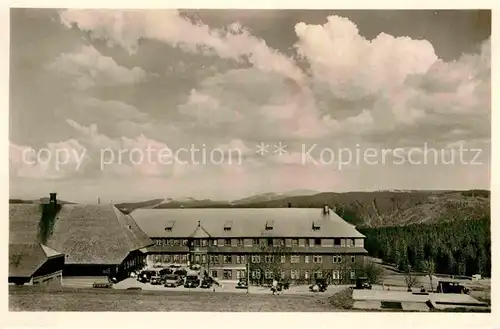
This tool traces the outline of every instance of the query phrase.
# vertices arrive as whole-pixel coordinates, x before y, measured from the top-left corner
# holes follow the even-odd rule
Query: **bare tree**
[[[434,290],[433,285],[433,277],[435,273],[436,267],[435,263],[433,259],[429,258],[428,260],[422,262],[421,267],[422,271],[428,276],[430,281],[431,291],[433,291]]]
[[[405,282],[409,291],[411,291],[412,287],[416,286],[418,283],[418,278],[412,271],[411,266],[408,266],[407,270],[404,275]]]
[[[257,257],[258,262],[254,262],[251,255],[248,260],[250,265],[249,267],[250,271],[260,270],[261,275],[259,283],[269,283],[274,279],[288,281],[290,273],[285,273],[284,278],[282,275],[282,264],[286,262],[290,262],[290,259],[287,259],[291,253],[291,248],[285,246],[284,242],[280,244],[267,243],[269,242],[263,239],[261,244],[255,246],[255,253],[252,255]]]
[[[368,283],[373,284],[378,284],[383,280],[383,276],[384,274],[383,269],[379,265],[372,262],[368,262],[367,264],[364,264],[360,266],[359,271],[361,275],[366,276]]]

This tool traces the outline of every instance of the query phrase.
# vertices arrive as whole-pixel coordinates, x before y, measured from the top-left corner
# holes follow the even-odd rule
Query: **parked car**
[[[152,276],[150,280],[150,284],[155,285],[161,285],[162,283],[162,277],[158,275],[154,275],[156,276]]]
[[[186,278],[187,272],[187,271],[183,269],[179,269],[175,270],[173,274],[177,275],[184,278],[185,276]]]
[[[174,270],[170,268],[164,268],[160,270],[159,273],[160,276],[164,276],[166,275],[173,274],[174,272]]]
[[[240,278],[236,286],[236,288],[241,289],[247,289],[248,287],[248,282],[246,278]]]
[[[201,282],[199,281],[201,281],[197,273],[195,272],[189,272],[191,273],[187,273],[185,280],[184,287],[189,288],[195,288],[199,286]]]
[[[146,283],[150,281],[151,277],[157,275],[156,271],[150,270],[145,270],[141,272],[140,272],[139,276],[138,274],[137,280],[143,283]]]
[[[171,274],[165,276],[164,285],[166,287],[177,287],[183,285],[183,280],[180,276]]]
[[[200,288],[201,286],[201,288],[205,288],[206,289],[211,288],[212,284],[213,286],[214,280],[210,277],[206,277],[202,280]]]
[[[327,290],[328,283],[327,283],[326,279],[316,279],[315,283],[310,286],[309,285],[309,290],[313,292],[323,292]]]
[[[366,277],[358,277],[356,280],[356,284],[355,288],[358,289],[366,289],[371,290],[372,288],[371,284],[368,282],[368,278]]]

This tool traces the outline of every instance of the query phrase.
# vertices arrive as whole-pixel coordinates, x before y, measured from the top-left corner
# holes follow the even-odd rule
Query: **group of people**
[[[276,293],[278,296],[283,289],[283,286],[281,282],[278,282],[275,278],[272,283],[272,285],[271,290],[274,296]]]

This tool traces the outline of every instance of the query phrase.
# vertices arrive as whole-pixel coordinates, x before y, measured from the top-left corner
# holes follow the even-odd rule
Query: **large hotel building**
[[[277,276],[296,282],[307,282],[315,278],[327,278],[331,283],[350,282],[356,278],[358,269],[363,265],[366,252],[364,248],[365,236],[327,207],[323,209],[313,208],[260,208],[198,209],[136,209],[131,215],[140,228],[153,240],[154,244],[147,248],[147,260],[150,266],[172,264],[198,264],[213,277],[219,280],[236,280],[247,275],[252,282],[263,282]]]

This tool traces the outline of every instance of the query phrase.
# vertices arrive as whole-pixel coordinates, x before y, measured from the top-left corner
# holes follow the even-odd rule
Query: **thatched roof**
[[[64,257],[64,255],[46,246],[36,243],[31,244],[9,244],[9,277],[18,277],[29,278],[49,259],[56,257]]]
[[[120,264],[131,251],[138,250],[153,243],[137,225],[130,216],[125,215],[112,205],[64,204],[58,212],[45,245],[66,255],[65,264]],[[42,216],[43,205],[10,204],[10,243],[38,243],[39,222]]]

